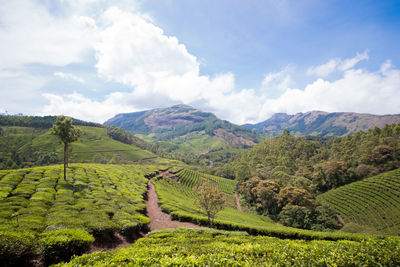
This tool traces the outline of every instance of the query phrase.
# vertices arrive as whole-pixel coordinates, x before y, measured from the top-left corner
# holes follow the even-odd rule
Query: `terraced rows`
[[[121,165],[81,164],[71,164],[66,179],[63,178],[63,170],[61,165],[4,171],[0,171],[0,230],[15,231],[29,231],[38,233],[54,229],[65,228],[82,228],[90,232],[95,233],[111,230],[125,230],[137,227],[144,223],[148,223],[148,218],[142,215],[145,209],[145,204],[142,196],[146,190],[146,182],[145,173],[155,172],[158,168],[149,166],[139,166],[133,167]]]
[[[195,172],[195,171],[185,169],[176,174],[180,178],[179,182],[188,187],[191,188],[195,187],[200,182],[205,180],[215,182],[213,183],[217,184],[220,190],[225,193],[231,195],[234,193],[236,184],[237,183],[236,181],[223,178],[207,174]]]
[[[334,207],[340,215],[344,218],[345,222],[353,222],[362,225],[368,226],[376,229],[379,233],[393,235],[400,235],[400,169],[389,172],[365,179],[362,181],[352,183],[327,192],[317,197],[322,201]]]

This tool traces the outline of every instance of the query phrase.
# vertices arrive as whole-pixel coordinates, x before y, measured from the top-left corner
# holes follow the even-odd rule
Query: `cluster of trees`
[[[35,116],[13,115],[0,115],[0,126],[19,126],[23,127],[44,128],[51,128],[56,121],[57,116]],[[104,127],[103,125],[98,123],[88,122],[72,118],[73,125],[85,126],[98,127]]]
[[[268,215],[275,219],[280,221],[283,225],[306,229],[316,230],[321,231],[340,228],[333,209],[323,205],[315,201],[310,193],[305,189],[293,186],[287,186],[283,188],[276,181],[269,179],[263,180],[256,176],[242,183],[239,187],[239,191],[245,198],[250,205],[254,206],[257,212],[261,214]]]
[[[292,135],[286,130],[281,136],[269,138],[243,153],[234,161],[224,166],[221,170],[227,169],[233,171],[236,178],[242,181],[241,191],[250,205],[256,208],[259,213],[273,215],[284,224],[310,229],[310,221],[315,225],[321,224],[322,221],[315,221],[316,218],[328,217],[329,212],[313,200],[318,195],[331,189],[384,172],[395,169],[400,167],[400,124],[391,124],[381,129],[377,127],[367,132],[358,132],[351,136],[318,138],[298,137]],[[292,221],[296,216],[303,219]],[[291,195],[288,201],[285,195]],[[325,214],[321,216],[321,210]]]
[[[107,135],[113,139],[121,142],[127,144],[134,145],[143,149],[148,150],[152,150],[153,146],[150,144],[139,138],[135,136],[129,132],[121,128],[114,126],[110,125],[106,125]]]

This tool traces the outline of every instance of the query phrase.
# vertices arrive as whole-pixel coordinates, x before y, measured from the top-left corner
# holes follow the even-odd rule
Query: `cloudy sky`
[[[400,1],[267,0],[263,1],[216,0],[125,0],[121,1],[91,0],[15,0],[0,2],[0,113],[36,115],[63,114],[90,121],[103,122],[118,113],[131,112],[183,103],[207,111],[213,112],[219,117],[239,124],[263,121],[276,112],[292,113],[320,110],[331,112],[346,111],[381,114],[400,113]]]

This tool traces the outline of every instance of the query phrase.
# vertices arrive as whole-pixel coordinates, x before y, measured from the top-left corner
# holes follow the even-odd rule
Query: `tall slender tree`
[[[56,121],[51,130],[51,133],[59,137],[64,144],[64,179],[66,179],[66,169],[68,165],[68,148],[69,144],[77,140],[82,133],[81,129],[77,127],[72,124],[72,120],[70,117],[66,117],[62,115],[61,115],[57,117]]]

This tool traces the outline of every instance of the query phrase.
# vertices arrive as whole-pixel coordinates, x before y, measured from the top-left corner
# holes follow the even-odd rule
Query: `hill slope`
[[[381,128],[386,124],[396,123],[400,122],[400,114],[394,115],[384,115],[380,116],[376,115],[345,112],[339,112],[331,113],[320,111],[310,111],[312,112],[298,113],[294,115],[289,115],[285,113],[276,113],[268,120],[255,124],[246,124],[244,126],[250,129],[254,129],[259,132],[274,136],[282,134],[282,130],[287,129],[295,134],[298,133],[302,135],[340,136],[354,133],[361,130],[363,131],[374,128],[376,126]]]
[[[256,144],[260,139],[260,135],[255,133],[248,129],[217,118],[214,114],[201,111],[185,105],[177,105],[167,108],[163,108],[131,113],[119,114],[105,122],[106,125],[115,125],[141,137],[155,141],[161,141],[159,144],[169,152],[174,152],[198,154],[206,153],[226,148],[241,148],[250,147]]]
[[[388,172],[340,187],[329,191],[319,196],[320,200],[334,207],[338,213],[342,216],[346,223],[352,222],[361,225],[370,227],[381,233],[395,235],[400,235],[400,169]]]
[[[63,148],[59,139],[55,136],[50,134],[49,128],[55,120],[55,116],[39,117],[17,116],[0,116],[0,169],[5,169],[38,165],[45,165],[61,162]],[[79,126],[83,131],[82,136],[76,142],[72,143],[72,147],[71,162],[91,162],[106,163],[110,162],[117,163],[133,162],[145,158],[151,158],[156,156],[146,149],[148,145],[138,138],[119,128],[84,122],[80,121],[76,121]]]

